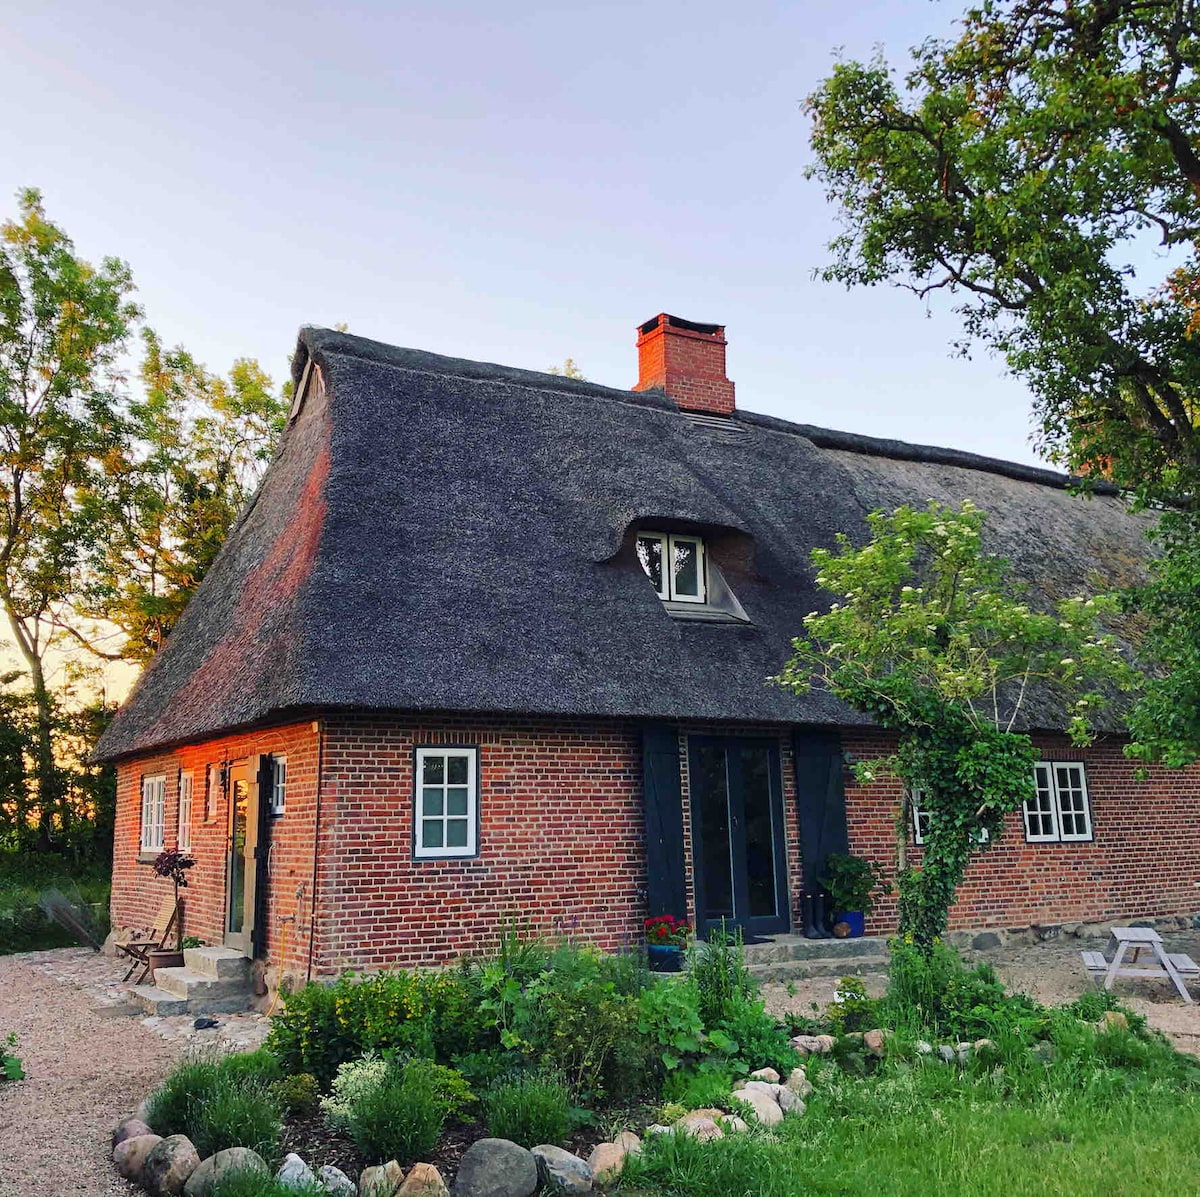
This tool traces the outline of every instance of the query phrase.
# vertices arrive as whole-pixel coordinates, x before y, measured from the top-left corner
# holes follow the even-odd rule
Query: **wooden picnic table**
[[[1117,977],[1148,978],[1169,978],[1185,1002],[1194,1004],[1182,977],[1200,975],[1200,968],[1187,955],[1167,953],[1160,935],[1151,927],[1117,927],[1111,929],[1108,954],[1104,956],[1097,952],[1083,952],[1084,965],[1095,979],[1103,978],[1103,987],[1110,992]],[[1153,959],[1146,964],[1140,965],[1136,962],[1143,951],[1149,951]],[[1126,965],[1126,956],[1131,950],[1133,954]]]

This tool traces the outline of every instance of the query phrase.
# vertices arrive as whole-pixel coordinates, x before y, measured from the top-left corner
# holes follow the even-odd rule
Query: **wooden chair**
[[[161,949],[167,945],[179,914],[179,908],[172,896],[163,899],[153,925],[146,937],[116,943],[118,955],[124,955],[130,958],[132,962],[124,978],[126,983],[141,964],[143,971],[136,984],[142,984],[150,970],[149,957],[151,952]]]

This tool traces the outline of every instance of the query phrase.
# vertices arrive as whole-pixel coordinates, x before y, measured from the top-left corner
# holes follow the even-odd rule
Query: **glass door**
[[[741,927],[746,936],[786,931],[790,926],[778,743],[773,740],[735,737],[691,737],[689,749],[689,780],[691,796],[693,863],[695,879],[698,931],[701,935],[724,920],[728,927]]]
[[[247,761],[230,766],[229,803],[230,809],[227,870],[228,887],[224,944],[252,956],[257,872],[256,867],[259,821],[257,784],[252,786]]]

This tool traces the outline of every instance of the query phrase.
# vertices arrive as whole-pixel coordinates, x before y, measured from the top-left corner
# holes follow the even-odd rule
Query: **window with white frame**
[[[1088,841],[1092,839],[1092,827],[1084,764],[1076,762],[1043,762],[1035,764],[1035,794],[1024,803],[1023,813],[1026,841],[1031,842],[1069,842]]]
[[[477,850],[478,802],[477,789],[477,752],[476,748],[448,747],[425,747],[416,749],[414,809],[414,856],[419,857],[474,856]]]
[[[217,803],[220,784],[220,767],[216,764],[211,764],[207,767],[206,776],[204,816],[205,822],[211,822],[216,816]]]
[[[929,829],[931,814],[923,805],[924,792],[920,789],[913,789],[909,794],[909,804],[911,812],[914,843],[919,846],[924,844],[929,833]],[[983,844],[988,842],[990,837],[987,828],[980,826],[973,835],[977,843]]]
[[[161,852],[164,846],[165,820],[165,803],[166,781],[165,775],[160,774],[142,777],[141,827],[140,846],[142,853]]]
[[[178,788],[178,817],[177,846],[183,852],[191,849],[191,829],[193,798],[193,775],[191,771],[183,771],[179,773]]]
[[[281,816],[285,813],[287,770],[287,757],[283,754],[272,754],[272,786],[270,798],[270,813],[274,816]]]
[[[707,600],[706,555],[704,542],[700,537],[646,531],[638,534],[636,547],[638,559],[660,598],[664,601],[704,604]]]

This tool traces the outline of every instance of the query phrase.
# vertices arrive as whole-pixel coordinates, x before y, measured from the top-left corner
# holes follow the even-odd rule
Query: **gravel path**
[[[139,1191],[116,1176],[109,1161],[109,1138],[113,1125],[128,1115],[166,1071],[185,1044],[168,1042],[136,1021],[123,1007],[99,1007],[88,992],[57,981],[34,965],[35,955],[0,956],[0,1034],[16,1031],[27,1080],[17,1084],[0,1084],[0,1197],[127,1197]]]

